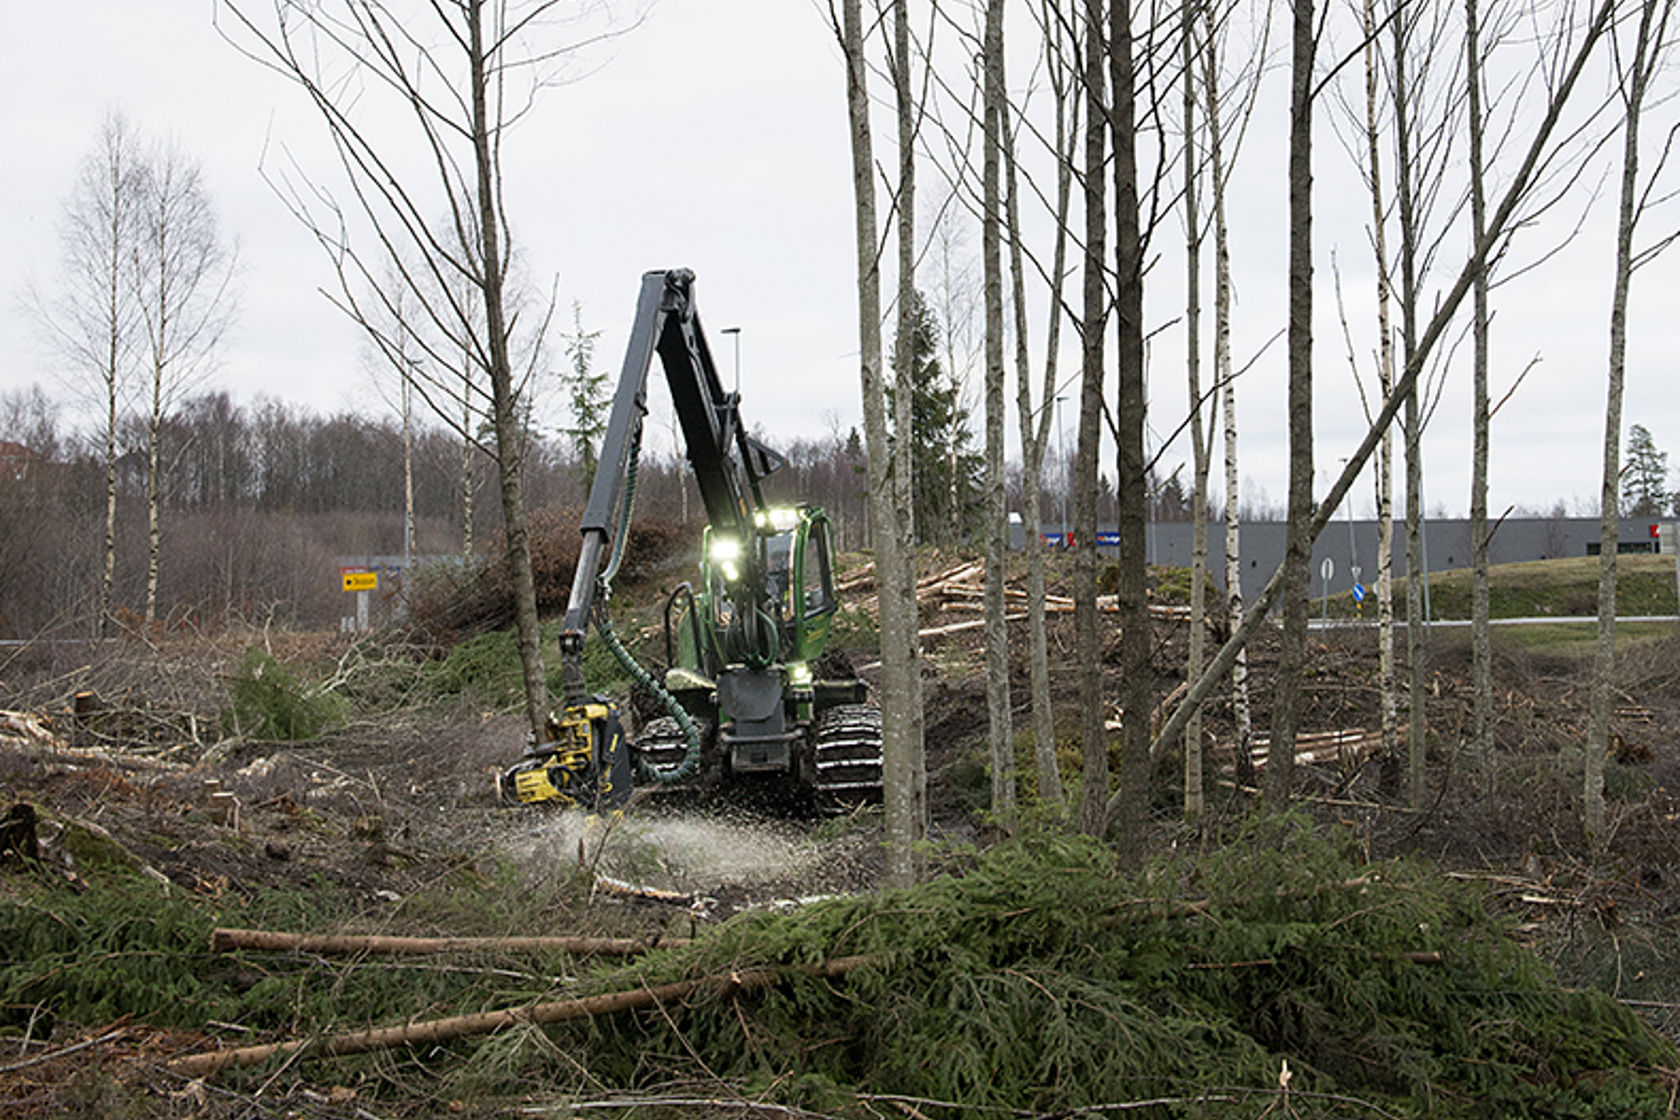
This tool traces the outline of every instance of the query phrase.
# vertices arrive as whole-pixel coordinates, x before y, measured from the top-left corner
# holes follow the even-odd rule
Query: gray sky
[[[641,272],[654,267],[693,267],[713,348],[728,370],[734,350],[720,328],[739,325],[745,412],[776,441],[859,424],[850,170],[840,58],[817,5],[798,0],[662,0],[639,27],[591,55],[591,73],[548,93],[507,142],[508,206],[526,272],[544,286],[556,276],[562,307],[581,300],[586,327],[603,330],[597,360],[616,371]],[[213,29],[210,0],[81,0],[75,6],[23,5],[0,43],[0,90],[11,109],[0,118],[3,312],[0,316],[0,392],[35,383],[61,393],[54,365],[13,298],[31,281],[51,285],[60,205],[108,110],[119,109],[142,134],[171,138],[202,161],[227,231],[239,240],[244,310],[214,382],[245,403],[262,393],[322,411],[388,409],[355,330],[316,290],[333,282],[322,253],[260,178],[259,163],[284,149],[326,177],[332,168],[319,125],[299,93],[230,50]],[[1579,236],[1546,267],[1496,293],[1495,396],[1535,357],[1542,359],[1496,419],[1491,507],[1594,504],[1599,484],[1615,178]],[[1318,455],[1321,468],[1338,467],[1361,433],[1330,276],[1335,254],[1361,359],[1372,349],[1367,213],[1340,146],[1323,127],[1318,144]],[[1244,153],[1232,211],[1239,308],[1234,342],[1239,364],[1283,325],[1285,287],[1282,74]],[[1670,310],[1677,263],[1664,259],[1639,275],[1634,295],[1626,421],[1646,423],[1661,447],[1680,450],[1680,393],[1673,388],[1676,318]],[[1244,475],[1274,503],[1284,500],[1284,350],[1280,339],[1241,381]],[[1430,432],[1426,500],[1456,513],[1466,508],[1469,479],[1468,343],[1464,345]],[[1182,326],[1168,324],[1152,344],[1152,431],[1164,438],[1183,416]],[[1180,224],[1169,218],[1158,232],[1148,315],[1154,328],[1179,315]],[[1518,257],[1535,254],[1573,220],[1559,215],[1518,245]],[[1369,509],[1369,483],[1361,484],[1355,510]],[[1071,400],[1063,411],[1070,441],[1075,420]],[[877,152],[891,153],[885,117]],[[924,172],[924,192],[938,192],[937,176]],[[1443,248],[1443,272],[1462,254]],[[1181,442],[1165,461],[1188,457]]]

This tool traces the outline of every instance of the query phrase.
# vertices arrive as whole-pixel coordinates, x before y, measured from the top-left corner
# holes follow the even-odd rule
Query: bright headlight
[[[811,686],[813,678],[812,670],[807,662],[800,661],[788,663],[788,678],[790,685],[800,688]]]
[[[710,556],[713,561],[722,564],[729,564],[739,559],[741,551],[740,541],[732,537],[725,537],[721,536],[713,539],[710,545]]]

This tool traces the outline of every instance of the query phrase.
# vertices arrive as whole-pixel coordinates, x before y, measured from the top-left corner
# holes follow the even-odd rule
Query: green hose
[[[638,767],[637,779],[662,784],[676,783],[690,778],[699,769],[701,748],[699,728],[693,718],[675,697],[636,661],[616,635],[605,607],[610,598],[610,584],[619,569],[627,542],[638,473],[642,430],[638,423],[633,436],[627,461],[625,494],[609,562],[599,579],[600,590],[595,609],[596,627],[609,651],[635,682],[652,691],[683,733],[686,743],[684,759],[674,770],[665,772],[655,771],[644,763]]]
[[[597,619],[597,629],[608,649],[635,682],[654,692],[683,733],[687,746],[683,760],[674,770],[657,772],[644,763],[638,766],[637,779],[662,784],[669,784],[687,780],[698,770],[700,761],[700,730],[693,718],[671,693],[636,661],[618,638],[609,619],[604,614]]]

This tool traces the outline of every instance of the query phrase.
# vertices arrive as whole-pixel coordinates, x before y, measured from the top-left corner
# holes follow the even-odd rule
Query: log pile
[[[1295,742],[1295,765],[1334,763],[1344,768],[1356,767],[1380,749],[1382,741],[1381,730],[1369,731],[1361,726],[1334,730],[1297,734]],[[1256,771],[1264,769],[1269,755],[1270,735],[1255,735],[1251,741],[1251,762]],[[1213,748],[1213,756],[1217,763],[1226,768],[1234,768],[1235,743],[1222,743]]]
[[[51,716],[36,712],[0,710],[0,751],[11,751],[30,757],[47,757],[72,763],[85,763],[110,767],[178,772],[188,769],[188,764],[136,753],[132,750],[90,746],[82,747],[74,746],[57,731]]]
[[[930,624],[919,631],[922,638],[950,635],[983,627],[985,565],[981,559],[962,561],[923,576],[916,585],[919,615]],[[879,602],[875,589],[875,570],[873,562],[842,577],[836,584],[836,591],[855,608],[871,616],[878,616]],[[1005,587],[1006,621],[1015,622],[1027,619],[1028,594],[1024,586],[1012,582]],[[1189,607],[1182,605],[1150,603],[1150,616],[1164,620],[1189,622]],[[1071,614],[1075,608],[1072,597],[1049,592],[1045,599],[1046,615]],[[1117,595],[1098,595],[1097,610],[1106,613],[1119,613]],[[949,622],[934,620],[953,615],[968,615]]]

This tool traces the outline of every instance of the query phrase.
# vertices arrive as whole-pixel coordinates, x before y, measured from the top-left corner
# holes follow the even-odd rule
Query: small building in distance
[[[1601,525],[1598,518],[1540,518],[1508,518],[1495,524],[1489,546],[1489,564],[1598,555]],[[1311,565],[1313,596],[1349,591],[1356,579],[1368,589],[1376,579],[1377,521],[1337,519],[1328,525],[1315,543]],[[1242,594],[1247,602],[1256,598],[1283,559],[1286,524],[1281,521],[1245,521],[1241,527]],[[1465,518],[1431,518],[1424,521],[1425,571],[1436,572],[1469,567],[1471,559],[1470,521]],[[1149,564],[1187,567],[1191,564],[1192,526],[1190,522],[1152,522],[1147,528]],[[1619,528],[1620,553],[1663,552],[1661,521],[1648,518],[1621,518]],[[1210,521],[1208,531],[1208,568],[1216,585],[1224,586],[1224,522]],[[1392,555],[1395,576],[1405,574],[1404,521],[1396,519]],[[1098,533],[1099,553],[1118,556],[1114,526],[1105,524]],[[1045,525],[1045,545],[1058,548],[1062,540],[1060,525]],[[1327,590],[1321,575],[1326,558],[1331,561],[1332,575]],[[1012,518],[1012,546],[1025,544]]]

